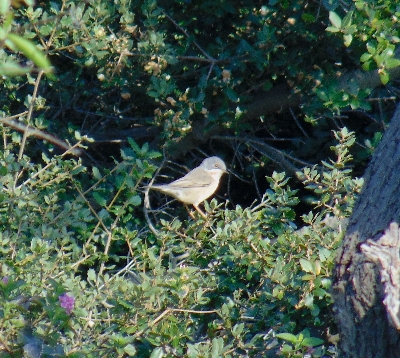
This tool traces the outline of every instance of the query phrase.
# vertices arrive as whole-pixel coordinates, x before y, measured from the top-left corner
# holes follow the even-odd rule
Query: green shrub
[[[335,250],[341,239],[342,229],[340,220],[333,224],[326,219],[327,210],[340,219],[348,215],[360,183],[349,178],[350,172],[342,170],[351,159],[347,149],[353,142],[353,135],[344,130],[335,134],[339,141],[335,149],[338,159],[332,164],[326,163],[321,175],[312,175],[306,169],[307,183],[317,199],[315,212],[304,215],[301,229],[297,230],[298,220],[294,209],[299,202],[283,173],[275,173],[267,179],[270,186],[261,201],[247,208],[232,208],[214,200],[206,204],[209,219],[158,221],[156,235],[147,230],[142,212],[142,195],[139,190],[144,179],[151,177],[156,167],[151,162],[160,155],[133,142],[122,153],[123,160],[107,173],[95,168],[90,170],[74,160],[44,158],[43,165],[32,164],[26,156],[18,161],[12,144],[3,151],[0,159],[1,183],[3,187],[0,215],[2,230],[0,241],[0,329],[2,356],[23,357],[55,356],[88,357],[108,356],[171,357],[272,356],[301,357],[308,352],[315,358],[333,351],[328,339],[336,332],[331,313],[330,280]]]

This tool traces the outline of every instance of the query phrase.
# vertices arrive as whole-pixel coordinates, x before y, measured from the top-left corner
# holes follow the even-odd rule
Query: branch
[[[70,146],[67,142],[63,141],[52,135],[43,131],[30,127],[27,125],[14,121],[13,118],[20,117],[28,112],[23,113],[15,116],[0,118],[0,122],[21,132],[23,132],[26,137],[33,136],[47,141],[66,151],[75,156],[79,156],[82,154],[82,150],[79,148],[74,148]]]
[[[23,138],[22,138],[18,157],[18,161],[20,161],[22,157],[25,148],[26,140],[29,134],[29,126],[33,111],[37,96],[37,93],[41,78],[44,72],[40,71],[36,79],[33,92],[29,106],[27,116],[27,124],[23,132]]]

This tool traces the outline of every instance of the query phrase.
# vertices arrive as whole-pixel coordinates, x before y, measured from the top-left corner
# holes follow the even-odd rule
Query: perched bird
[[[148,188],[151,189],[156,190],[171,196],[184,203],[193,205],[196,210],[205,218],[206,216],[202,210],[197,206],[212,195],[216,190],[219,184],[220,179],[223,174],[227,172],[225,163],[218,156],[214,156],[205,159],[200,165],[192,170],[183,177],[168,184],[160,185],[153,185]]]

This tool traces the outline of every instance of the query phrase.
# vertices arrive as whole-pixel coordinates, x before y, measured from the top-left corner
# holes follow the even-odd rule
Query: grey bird
[[[216,190],[219,184],[220,179],[223,174],[227,173],[226,166],[223,160],[216,156],[213,156],[205,159],[200,165],[192,170],[183,177],[168,184],[160,185],[153,185],[148,188],[151,189],[156,190],[171,196],[184,203],[193,205],[196,210],[205,218],[207,218],[203,211],[200,210],[199,205],[201,203],[212,195]]]

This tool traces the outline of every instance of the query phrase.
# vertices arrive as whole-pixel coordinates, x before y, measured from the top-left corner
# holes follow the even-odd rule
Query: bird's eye
[[[218,168],[219,167],[217,163],[215,163],[214,166],[216,168]]]

